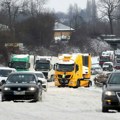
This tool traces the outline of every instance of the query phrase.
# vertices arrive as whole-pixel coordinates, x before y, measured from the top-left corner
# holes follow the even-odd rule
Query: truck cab
[[[90,70],[91,70],[90,66],[84,66],[85,64],[83,61],[84,55],[82,54],[64,54],[60,56],[59,57],[59,58],[58,62],[54,65],[55,75],[55,86],[64,86],[75,87],[84,86],[88,87],[90,82],[89,81],[91,74]]]
[[[16,55],[12,55],[11,58],[10,62],[8,64],[9,67],[14,68],[18,71],[28,71],[30,67],[30,56],[27,54],[14,54]]]
[[[53,59],[49,56],[36,56],[35,59],[35,63],[34,67],[35,71],[41,71],[44,75],[46,78],[47,80],[48,78],[48,74],[52,67],[51,64],[51,59]]]

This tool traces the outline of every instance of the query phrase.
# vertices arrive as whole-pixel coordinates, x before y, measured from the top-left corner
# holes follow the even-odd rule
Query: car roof
[[[92,65],[92,68],[101,68],[101,66],[99,65]]]
[[[16,72],[16,69],[15,68],[5,67],[0,67],[0,70],[15,70]]]
[[[113,62],[104,62],[104,64],[107,63],[113,64]]]
[[[120,75],[120,70],[116,70],[112,72],[110,73],[119,73]]]
[[[36,73],[32,72],[20,71],[15,72],[10,74],[33,74],[36,75],[34,74]]]
[[[23,72],[26,73],[37,73],[44,74],[40,71],[21,71],[23,74]]]

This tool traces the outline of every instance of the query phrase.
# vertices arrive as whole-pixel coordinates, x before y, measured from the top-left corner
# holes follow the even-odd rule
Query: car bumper
[[[36,97],[38,94],[38,92],[34,91],[35,92],[31,91],[33,92],[27,91],[19,91],[21,92],[15,91],[11,91],[7,92],[3,92],[2,95],[4,96],[5,100],[28,100],[36,98]]]
[[[116,96],[112,97],[106,97],[106,98],[102,100],[104,108],[105,107],[109,107],[107,108],[115,109],[120,108],[120,98],[119,98]]]

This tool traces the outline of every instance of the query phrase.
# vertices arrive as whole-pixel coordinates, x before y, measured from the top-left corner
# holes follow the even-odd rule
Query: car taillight
[[[113,68],[117,69],[120,69],[120,66],[116,66]]]

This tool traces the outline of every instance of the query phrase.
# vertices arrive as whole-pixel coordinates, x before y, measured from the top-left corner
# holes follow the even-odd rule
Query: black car
[[[111,109],[120,111],[120,71],[115,71],[113,72],[112,72],[106,82],[107,83],[104,83],[102,95],[102,112],[109,112],[107,111]]]
[[[17,73],[13,73],[9,75],[6,81],[3,80],[2,82],[3,84],[1,92],[1,99],[2,103],[3,101],[18,100],[31,100],[36,102],[37,101],[42,100],[42,86],[39,80],[38,81],[38,77],[33,73],[21,72],[15,72]]]

